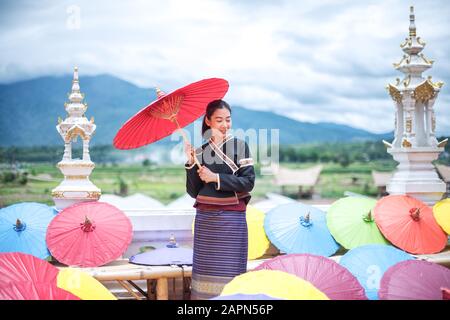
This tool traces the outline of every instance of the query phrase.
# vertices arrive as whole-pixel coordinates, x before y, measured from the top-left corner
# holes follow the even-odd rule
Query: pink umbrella
[[[57,287],[55,283],[34,283],[30,281],[26,282],[11,283],[4,286],[0,286],[0,300],[79,300],[81,299],[71,293]]]
[[[53,283],[56,285],[57,277],[59,270],[55,267],[46,261],[28,254],[16,252],[14,253],[4,253],[0,254],[0,287],[6,286],[12,283],[17,284],[22,282],[43,283]]]
[[[328,296],[332,300],[367,300],[364,289],[360,284],[355,276],[354,276],[346,269],[331,259],[321,256],[306,254],[288,254],[271,259],[258,266],[255,270],[260,270],[264,269],[273,270],[278,270],[292,274],[312,283],[317,288]]]
[[[450,270],[443,266],[423,260],[407,260],[396,264],[388,269],[383,276],[380,283],[380,288],[378,294],[380,299],[387,300],[441,300],[445,298],[445,292],[450,286]]]
[[[71,266],[92,267],[100,266],[119,258],[124,252],[130,244],[132,237],[132,226],[130,221],[126,215],[119,209],[107,203],[99,202],[84,202],[68,207],[61,212],[50,222],[47,232],[46,239],[48,247],[52,255],[60,262]]]

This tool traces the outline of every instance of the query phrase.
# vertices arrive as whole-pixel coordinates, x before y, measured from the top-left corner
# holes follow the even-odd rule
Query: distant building
[[[279,167],[274,173],[274,184],[281,187],[282,194],[286,192],[286,186],[298,186],[298,198],[311,198],[314,192],[314,188],[318,181],[322,169],[322,165],[318,165],[313,167],[305,169],[290,169]]]

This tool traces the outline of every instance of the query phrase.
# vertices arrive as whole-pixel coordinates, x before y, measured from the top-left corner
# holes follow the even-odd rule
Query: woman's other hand
[[[200,179],[206,183],[213,182],[218,182],[217,174],[210,171],[207,167],[203,166],[201,166],[201,168],[197,170],[197,171],[199,175]]]

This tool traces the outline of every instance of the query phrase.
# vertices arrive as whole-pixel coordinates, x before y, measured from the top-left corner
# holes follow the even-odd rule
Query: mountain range
[[[56,130],[58,116],[64,119],[67,115],[64,109],[64,102],[68,101],[67,94],[71,91],[72,75],[56,77],[41,77],[35,79],[0,85],[0,146],[19,146],[62,145],[63,141]],[[82,76],[80,82],[81,92],[85,94],[85,102],[88,103],[87,118],[94,117],[97,128],[91,143],[93,145],[112,145],[113,138],[125,121],[156,98],[156,92],[152,89],[139,87],[129,82],[110,75]],[[390,139],[393,133],[377,134],[345,125],[330,123],[311,123],[298,121],[272,112],[252,110],[239,106],[232,106],[233,129],[280,129],[279,134],[280,144],[298,144],[318,142],[346,142],[353,141]],[[158,143],[163,145],[171,142],[169,136]],[[192,124],[186,128],[192,136],[194,128]]]

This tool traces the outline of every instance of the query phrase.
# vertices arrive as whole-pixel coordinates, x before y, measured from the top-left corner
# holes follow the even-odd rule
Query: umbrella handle
[[[189,144],[189,141],[184,130],[181,128],[176,118],[173,121],[176,125],[182,136],[185,143],[188,144]],[[195,164],[199,167],[197,168],[201,168],[201,165],[194,153],[194,155],[193,156]]]

